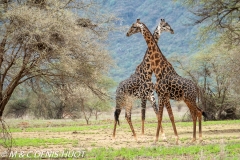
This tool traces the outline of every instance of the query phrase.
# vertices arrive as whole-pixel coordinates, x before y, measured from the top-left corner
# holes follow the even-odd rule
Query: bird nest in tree
[[[46,0],[28,0],[28,2],[27,0],[28,4],[36,6],[45,6],[46,4]]]
[[[97,26],[96,24],[92,24],[92,22],[88,19],[82,18],[80,18],[76,20],[77,25],[82,26],[80,27],[84,27],[91,28],[91,29]]]

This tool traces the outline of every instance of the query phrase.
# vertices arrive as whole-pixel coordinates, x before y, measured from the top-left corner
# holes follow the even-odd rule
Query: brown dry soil
[[[130,128],[124,128],[124,130],[121,126],[117,128],[117,134],[115,139],[112,138],[112,128],[87,131],[62,132],[17,132],[12,134],[13,138],[61,138],[77,140],[79,141],[78,147],[89,149],[101,147],[111,147],[115,148],[128,147],[148,147],[155,145],[159,146],[162,145],[167,146],[171,145],[175,145],[175,137],[173,132],[172,127],[165,127],[164,131],[167,138],[167,143],[160,137],[156,145],[153,143],[155,136],[155,129],[151,127],[152,128],[146,128],[146,131],[144,135],[141,135],[140,128],[136,128],[137,136],[137,142],[133,137],[131,131],[130,133]],[[219,125],[209,126],[203,127],[204,131],[203,132],[203,144],[214,144],[222,140],[228,141],[233,140],[240,140],[240,124],[229,124],[227,125]],[[190,143],[192,135],[192,127],[184,127],[182,128],[178,127],[177,130],[180,138],[179,145],[195,145]],[[70,145],[68,146],[59,146],[53,145],[55,146],[48,146],[50,149],[57,148],[59,149],[64,148],[74,149],[74,147]],[[199,144],[198,139],[194,144]],[[26,147],[26,149],[33,149],[30,147]]]
[[[143,147],[162,146],[172,146],[176,145],[174,133],[170,122],[163,123],[163,128],[167,139],[167,143],[160,137],[158,142],[154,145],[154,141],[157,123],[153,120],[146,120],[145,130],[145,134],[141,136],[141,125],[140,118],[136,118],[133,122],[137,136],[137,142],[133,137],[130,128],[127,123],[123,116],[120,119],[121,125],[117,126],[116,137],[115,139],[112,138],[113,126],[114,121],[109,119],[107,120],[100,120],[98,126],[104,126],[104,128],[89,130],[78,131],[58,132],[45,131],[37,132],[27,132],[23,130],[20,132],[13,132],[12,135],[13,138],[40,138],[47,139],[62,138],[71,140],[77,140],[79,144],[71,144],[57,145],[49,144],[44,146],[36,147],[29,146],[19,147],[13,147],[12,150],[17,151],[31,151],[42,150],[61,151],[65,149],[74,150],[79,149],[83,149],[88,151],[94,148],[104,147],[106,148],[111,147],[117,149],[123,147],[139,148]],[[206,122],[202,122],[203,134],[203,141],[200,143],[204,145],[209,144],[214,144],[225,143],[235,141],[240,141],[240,124],[225,124],[205,125]],[[197,141],[193,143],[189,143],[192,137],[192,122],[188,122],[191,124],[187,126],[180,125],[183,122],[176,122],[176,125],[179,137],[179,144],[177,145],[184,146],[195,145],[199,144],[198,137],[198,129],[197,132]],[[89,126],[81,124],[78,128]],[[47,123],[51,123],[51,120],[45,122]],[[25,120],[20,120],[22,124]]]

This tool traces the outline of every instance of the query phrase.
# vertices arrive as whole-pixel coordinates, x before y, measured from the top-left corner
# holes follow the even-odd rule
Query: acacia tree
[[[105,95],[102,91],[96,84],[109,67],[111,60],[101,40],[106,37],[108,32],[112,28],[111,22],[115,20],[113,16],[105,14],[100,15],[95,13],[99,10],[93,7],[92,1],[70,0],[63,0],[59,1],[53,0],[13,0],[9,1],[1,1],[0,8],[1,14],[0,31],[0,67],[1,71],[0,76],[0,120],[6,105],[17,86],[30,80],[34,83],[37,80],[43,81],[44,83],[54,87],[63,86],[67,84],[80,85],[89,89],[100,97]],[[73,9],[78,9],[77,13],[73,13]],[[96,18],[91,21],[90,18]],[[108,27],[106,24],[110,24]]]
[[[223,115],[221,118],[221,114],[226,112],[230,108],[234,110],[240,106],[238,99],[240,98],[238,95],[239,74],[236,74],[237,70],[239,72],[239,63],[233,63],[233,56],[231,55],[236,55],[236,50],[229,51],[223,44],[218,43],[208,47],[204,50],[190,57],[175,57],[171,58],[176,68],[180,69],[186,75],[193,79],[193,80],[198,87],[200,100],[199,104],[208,114],[208,119],[218,119],[225,118]],[[238,116],[233,114],[228,118],[235,118]]]
[[[195,64],[192,63],[188,66],[196,66],[191,68],[190,68],[180,60],[178,62],[185,65],[180,65],[182,69],[184,69],[197,83],[200,87],[200,91],[201,102],[205,109],[210,109],[213,113],[220,112],[225,109],[226,106],[232,106],[237,107],[236,100],[238,96],[236,95],[239,82],[239,69],[240,65],[239,60],[240,28],[240,1],[238,0],[198,0],[174,0],[180,2],[189,8],[189,11],[193,14],[189,17],[193,18],[192,25],[200,25],[201,27],[198,32],[199,38],[198,44],[208,49],[202,51],[198,53],[198,57],[190,58]]]

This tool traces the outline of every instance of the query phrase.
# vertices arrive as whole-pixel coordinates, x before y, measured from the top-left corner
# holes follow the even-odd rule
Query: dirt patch
[[[67,148],[71,150],[81,148],[88,150],[101,147],[110,148],[110,147],[115,148],[130,147],[135,148],[141,147],[164,146],[172,146],[176,145],[174,133],[171,126],[166,127],[165,128],[163,124],[165,134],[167,139],[167,143],[160,137],[158,142],[155,145],[154,143],[156,128],[154,127],[145,127],[145,134],[141,135],[141,127],[135,127],[137,135],[137,142],[134,138],[129,127],[126,127],[126,122],[122,122],[122,125],[117,127],[116,136],[115,140],[112,137],[112,133],[113,123],[111,126],[109,123],[109,128],[105,129],[101,129],[85,131],[59,132],[17,132],[12,134],[14,138],[44,138],[48,139],[57,138],[61,138],[73,140],[77,140],[79,144],[57,145],[47,145],[47,148],[41,147],[15,147],[14,150],[27,150],[52,149],[63,150]],[[235,124],[227,125],[220,125],[206,126],[205,128],[203,123],[203,140],[202,145],[218,143],[220,140],[224,139],[225,142],[229,141],[240,140],[240,125]],[[178,134],[180,139],[179,141],[179,145],[186,146],[199,144],[198,140],[192,144],[188,143],[192,140],[192,127],[178,127],[177,123],[176,123]],[[198,131],[197,136],[198,138]],[[137,125],[140,126],[140,124]]]
[[[30,146],[22,147],[13,147],[13,151],[37,151],[41,150],[62,151],[67,149],[70,150],[77,150],[79,149],[88,151],[94,148],[104,147],[105,148],[116,148],[114,149],[123,148],[133,148],[165,146],[176,146],[175,141],[175,136],[171,125],[163,123],[163,127],[167,142],[163,140],[160,135],[159,140],[155,145],[154,141],[156,132],[157,123],[152,119],[155,115],[153,112],[147,113],[145,129],[145,134],[141,136],[141,122],[139,113],[133,115],[133,123],[137,136],[137,142],[133,137],[129,126],[124,118],[124,110],[120,117],[121,125],[117,126],[116,135],[115,139],[112,138],[113,128],[113,118],[107,117],[105,121],[104,119],[99,121],[101,127],[101,123],[103,123],[104,128],[93,129],[89,130],[79,131],[81,130],[62,132],[53,132],[49,131],[33,132],[27,132],[23,129],[22,131],[12,133],[13,138],[26,138],[55,139],[60,138],[77,141],[77,143],[61,144],[47,144],[43,146],[37,147]],[[208,125],[204,125],[204,121],[202,124],[203,132],[203,141],[199,144],[197,131],[197,142],[191,143],[193,132],[193,128],[189,126],[182,127],[180,123],[176,123],[176,125],[179,137],[179,146],[200,145],[225,143],[230,142],[236,141],[240,141],[240,124],[230,124]],[[18,122],[22,125],[20,126],[25,128],[30,124]],[[79,124],[79,128],[84,127],[86,128],[86,125]],[[185,111],[182,111],[181,114],[185,114]],[[92,127],[95,125],[91,125],[88,127]],[[176,116],[177,111],[174,111]],[[57,125],[56,121],[53,123]],[[167,117],[165,112],[165,117]]]

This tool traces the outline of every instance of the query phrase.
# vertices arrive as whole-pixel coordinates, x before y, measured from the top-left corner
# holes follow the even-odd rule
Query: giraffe
[[[205,112],[198,108],[196,104],[197,92],[197,88],[195,84],[190,80],[184,78],[178,75],[171,64],[165,57],[162,53],[152,35],[144,23],[140,22],[140,19],[137,19],[137,22],[132,24],[126,35],[128,37],[136,33],[141,32],[147,44],[148,48],[148,53],[150,57],[150,68],[154,73],[156,77],[155,89],[158,96],[159,112],[158,123],[156,135],[155,144],[158,140],[160,127],[162,122],[163,107],[165,106],[167,109],[172,125],[176,139],[176,144],[178,144],[179,137],[178,136],[171,107],[170,103],[170,99],[176,100],[178,101],[183,100],[189,108],[193,121],[193,137],[192,142],[196,141],[196,122],[198,117],[199,125],[199,136],[200,142],[202,139],[202,130],[201,123],[202,115],[206,116]]]
[[[126,115],[125,116],[129,124],[133,134],[136,139],[136,135],[131,121],[131,112],[132,106],[126,103],[130,96],[132,96],[141,99],[141,106],[142,130],[142,134],[144,134],[144,127],[145,115],[146,103],[148,99],[150,101],[156,115],[158,115],[158,109],[156,103],[156,101],[154,95],[154,85],[151,81],[152,76],[152,72],[150,66],[150,58],[147,49],[146,52],[142,62],[138,65],[136,69],[134,74],[133,74],[127,79],[121,82],[120,83],[116,91],[116,109],[114,114],[115,118],[115,122],[114,127],[113,136],[115,139],[116,126],[118,122],[119,125],[119,116],[122,108],[125,107],[126,111]],[[156,42],[158,41],[162,32],[170,32],[172,35],[174,32],[169,24],[163,19],[162,18],[156,29],[155,30],[153,35]],[[166,140],[162,127],[161,126],[162,137]]]

